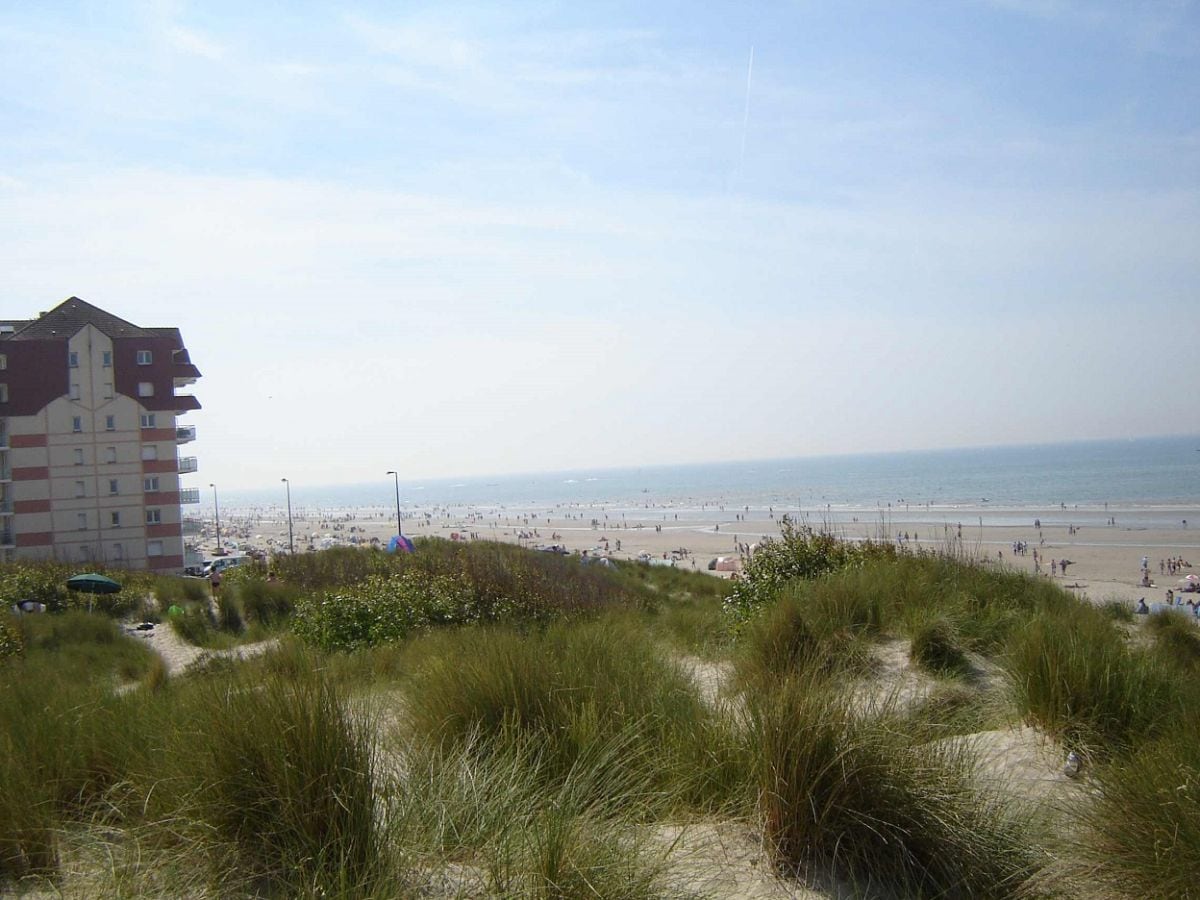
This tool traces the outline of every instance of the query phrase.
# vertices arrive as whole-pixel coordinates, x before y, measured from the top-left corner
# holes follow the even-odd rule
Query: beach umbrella
[[[83,593],[100,594],[110,594],[118,592],[122,589],[121,585],[112,579],[97,573],[83,573],[69,578],[66,582],[66,586],[71,590]]]
[[[415,547],[412,541],[404,535],[397,535],[390,538],[387,548],[388,552],[405,552],[409,553],[414,552]]]

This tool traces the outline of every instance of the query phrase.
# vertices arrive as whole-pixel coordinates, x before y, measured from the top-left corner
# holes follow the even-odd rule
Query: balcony
[[[189,363],[179,363],[177,362],[174,367],[173,374],[174,385],[176,388],[183,387],[193,384],[197,381],[201,374],[195,366]]]
[[[0,423],[0,450],[5,450],[9,449],[9,439],[7,423]]]
[[[172,400],[172,409],[178,414],[201,409],[201,405],[198,399],[194,395],[180,394],[174,394]]]
[[[181,444],[190,442],[196,439],[196,430],[195,426],[178,426],[176,429],[176,441]]]
[[[10,465],[6,459],[0,465],[0,483],[12,482],[12,470]]]
[[[198,471],[198,461],[196,457],[180,457],[178,460],[177,472],[181,474],[194,473]]]
[[[15,547],[15,535],[11,528],[0,530],[0,547],[7,548],[11,548]]]
[[[184,489],[179,492],[179,500],[180,504],[198,504],[200,501],[200,490],[194,489]]]
[[[202,533],[203,529],[203,523],[195,518],[185,517],[182,522],[181,529],[183,535],[188,536],[198,535]]]

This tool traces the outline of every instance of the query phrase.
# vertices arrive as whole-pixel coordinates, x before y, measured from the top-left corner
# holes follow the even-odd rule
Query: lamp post
[[[289,544],[289,553],[294,555],[293,523],[292,516],[292,510],[290,496],[290,482],[288,478],[284,477],[280,479],[286,485],[287,495],[288,522]]]
[[[214,483],[210,483],[210,488],[213,488],[214,502],[214,507],[216,530],[216,554],[220,554],[221,550],[221,535],[220,530],[219,507],[218,494]]]
[[[396,471],[390,470],[386,473],[394,476],[395,484],[395,489],[397,517],[398,534],[402,536],[401,511],[399,487],[398,484],[398,472]]]

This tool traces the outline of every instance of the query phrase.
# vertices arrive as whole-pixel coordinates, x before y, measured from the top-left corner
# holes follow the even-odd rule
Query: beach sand
[[[1039,574],[1093,601],[1162,601],[1168,588],[1178,592],[1183,575],[1200,571],[1200,508],[1169,510],[1122,510],[1110,526],[1107,512],[1046,509],[997,516],[997,510],[968,509],[855,517],[843,513],[840,521],[803,519],[818,528],[826,527],[847,539],[870,539],[898,542],[911,551],[949,550],[1007,568],[1035,574],[1034,549],[1041,560]],[[676,565],[705,572],[712,558],[739,556],[739,549],[780,535],[779,520],[768,511],[678,510],[663,507],[617,513],[597,507],[551,509],[537,514],[498,510],[449,510],[407,511],[403,529],[408,537],[471,535],[473,540],[495,540],[533,547],[558,544],[575,553],[635,560],[642,553],[660,559],[686,549]],[[395,514],[379,509],[343,509],[318,511],[302,510],[292,518],[297,553],[334,542],[387,540],[396,533]],[[253,547],[269,552],[287,549],[287,515],[279,510],[223,517],[223,536],[227,549]],[[1122,526],[1121,518],[1133,521],[1176,519],[1180,524],[1170,527]],[[211,520],[205,527],[200,544],[207,556],[216,546]],[[1170,558],[1181,558],[1187,565],[1172,575],[1159,565]],[[1142,586],[1141,558],[1149,558],[1152,587]],[[987,518],[1022,518],[1029,524],[986,525]],[[1066,574],[1051,571],[1051,561],[1069,560]],[[1026,554],[1013,554],[1015,542],[1026,542]]]

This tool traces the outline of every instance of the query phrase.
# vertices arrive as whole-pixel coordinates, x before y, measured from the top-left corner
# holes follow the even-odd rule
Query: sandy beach
[[[1002,512],[982,508],[805,516],[803,520],[852,540],[868,538],[895,542],[912,551],[954,550],[985,561],[1049,578],[1097,603],[1111,599],[1132,602],[1143,596],[1150,602],[1164,599],[1168,588],[1178,591],[1183,575],[1200,571],[1200,509],[1124,509],[1110,517],[1108,511],[1055,509]],[[494,540],[536,547],[558,544],[573,553],[633,560],[644,554],[661,560],[675,555],[679,566],[704,572],[714,557],[744,557],[758,541],[779,536],[782,514],[771,510],[675,509],[665,507],[623,512],[598,507],[556,508],[538,512],[467,509],[405,510],[404,533],[411,537],[435,536],[449,539]],[[378,508],[300,510],[292,516],[296,552],[341,543],[385,542],[396,533],[396,512]],[[222,515],[222,539],[227,549],[258,549],[269,553],[287,550],[288,520],[284,510],[255,510]],[[212,519],[203,524],[199,544],[206,556],[217,546]],[[1142,557],[1149,560],[1151,587],[1142,585]],[[989,519],[1011,521],[1024,518],[1028,524],[988,524]],[[1174,575],[1169,570],[1168,559],[1183,560]],[[1157,525],[1122,524],[1122,519],[1135,523],[1150,521]],[[1172,518],[1179,524],[1166,528],[1162,523]],[[1059,564],[1064,558],[1069,563],[1064,575]],[[1014,553],[1017,544],[1024,544],[1024,553]]]

